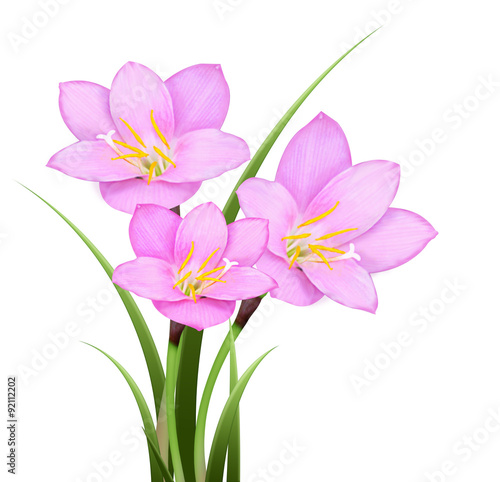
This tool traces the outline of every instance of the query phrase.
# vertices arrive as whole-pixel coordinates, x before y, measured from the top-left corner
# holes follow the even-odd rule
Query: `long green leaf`
[[[164,461],[158,449],[155,445],[154,439],[152,440],[146,431],[143,429],[147,438],[148,446],[150,450],[153,454],[158,464],[164,479],[168,482],[174,482],[172,477],[168,470],[167,466]]]
[[[127,371],[113,358],[102,350],[88,343],[83,342],[87,345],[97,350],[107,357],[119,370],[127,382],[136,400],[141,416],[146,434],[154,441],[154,445],[158,451],[158,441],[156,437],[155,425],[145,399],[136,383]],[[154,453],[150,450],[149,451],[151,471],[151,478],[152,482],[162,482],[163,478]]]
[[[122,289],[118,286],[114,285],[131,319],[140,342],[148,369],[154,397],[156,412],[158,417],[165,383],[165,377],[160,359],[155,344],[148,327],[140,311],[130,293]],[[107,260],[95,246],[72,222],[53,206],[40,196],[29,188],[21,184],[25,188],[46,204],[67,223],[91,251],[105,271],[109,278],[112,279],[113,272],[113,268]]]
[[[227,482],[240,482],[240,422],[239,407],[235,414],[231,430],[228,446]],[[231,322],[229,322],[230,352],[230,393],[233,392],[238,382],[238,376],[237,361],[235,343]]]
[[[378,28],[362,40],[345,53],[324,71],[306,90],[288,110],[266,138],[253,157],[235,186],[223,210],[226,220],[228,224],[235,220],[239,209],[239,203],[236,192],[240,185],[246,180],[252,177],[255,177],[262,164],[272,147],[283,130],[298,109],[306,99],[325,77],[346,57],[356,48],[378,30]]]
[[[249,381],[256,369],[263,360],[273,349],[272,349],[257,359],[246,371],[235,386],[228,399],[223,410],[216,429],[207,466],[206,482],[218,482],[222,481],[223,477],[226,453],[234,418],[238,408],[240,400]]]

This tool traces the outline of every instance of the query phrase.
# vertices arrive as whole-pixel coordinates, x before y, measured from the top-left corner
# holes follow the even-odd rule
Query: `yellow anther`
[[[142,155],[142,157],[147,157],[149,154],[139,149],[121,141],[113,139],[113,142],[121,146],[129,149],[137,153]]]
[[[196,280],[203,281],[208,281],[219,282],[226,283],[226,280],[222,280],[217,278],[205,277],[200,277],[202,276],[198,277],[197,276]]]
[[[176,166],[176,164],[167,156],[157,147],[155,146],[153,146],[154,149],[157,154],[158,154],[164,159],[168,162],[173,165],[174,169]]]
[[[151,182],[154,172],[156,165],[157,167],[157,163],[156,161],[152,163],[149,169],[148,184],[148,186]]]
[[[333,208],[320,215],[305,222],[298,226],[298,228],[300,228],[314,223],[324,218],[330,214],[338,207],[339,203],[339,201],[338,201]]]
[[[311,249],[323,250],[326,251],[341,254],[345,254],[345,251],[340,250],[336,248],[334,248],[318,245],[309,245]]]
[[[300,246],[297,246],[295,250],[294,256],[293,257],[290,263],[289,268],[290,269],[291,269],[293,265],[299,256],[301,251]]]
[[[173,289],[174,289],[180,284],[186,280],[192,273],[190,270],[186,275],[185,275],[173,285]]]
[[[202,264],[199,269],[198,272],[202,271],[207,265],[210,260],[220,248],[217,248],[212,252]],[[223,269],[221,268],[223,267],[219,268],[217,269]],[[202,274],[201,276],[203,276]]]
[[[293,235],[287,236],[282,238],[281,241],[285,240],[304,239],[312,235],[310,234],[312,233],[305,233],[303,234],[297,235]]]
[[[318,241],[328,239],[337,235],[356,230],[359,228],[348,228],[350,229],[346,229],[327,234],[316,239],[316,241]]]
[[[190,250],[186,258],[182,264],[178,272],[179,275],[189,261],[193,253],[194,249],[194,241],[192,241]]]
[[[314,253],[319,256],[322,260],[328,267],[331,271],[332,269],[332,267],[330,266],[328,261],[324,255],[313,245],[309,245],[309,247],[313,253]]]
[[[191,296],[192,296],[195,303],[197,303],[196,295],[194,286],[192,285],[194,284],[190,284],[188,285],[191,292]]]
[[[160,130],[155,121],[154,116],[153,110],[151,110],[151,121],[154,128],[158,136],[166,146],[168,150],[169,149],[170,151],[170,147],[165,137],[161,131]]]
[[[220,267],[216,268],[207,272],[201,274],[200,277],[204,277],[211,274],[221,270],[225,268],[222,266]]]
[[[146,147],[146,146],[139,135],[137,134],[130,124],[127,123],[124,119],[120,118],[121,121],[125,124],[140,145],[141,144],[145,149]]]
[[[136,158],[138,157],[140,158],[145,157],[144,155],[136,153],[132,153],[134,154],[129,154],[120,156],[115,158],[112,158],[112,160],[126,159],[132,157]],[[146,155],[147,157],[147,154]]]

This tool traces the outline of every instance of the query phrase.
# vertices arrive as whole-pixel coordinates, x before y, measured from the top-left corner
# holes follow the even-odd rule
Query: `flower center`
[[[324,263],[331,270],[333,269],[329,263],[352,258],[360,262],[360,257],[355,251],[355,247],[353,243],[349,243],[349,251],[346,252],[335,247],[318,244],[317,241],[328,240],[338,235],[348,232],[357,230],[359,228],[349,228],[319,236],[312,243],[309,239],[313,234],[308,232],[302,233],[298,233],[298,231],[323,219],[333,213],[338,206],[340,202],[337,202],[334,207],[323,213],[297,226],[293,234],[283,237],[282,240],[286,242],[287,255],[290,261],[289,270],[293,267],[295,263],[300,264],[307,262]]]
[[[171,148],[165,137],[159,128],[154,118],[154,111],[151,109],[151,123],[157,135],[164,145],[161,149],[155,145],[152,145],[152,153],[139,135],[130,124],[123,119],[120,119],[130,131],[137,142],[142,147],[137,147],[112,138],[115,133],[114,129],[105,134],[100,134],[96,137],[105,141],[119,156],[111,159],[114,160],[124,160],[130,164],[138,168],[142,175],[148,175],[148,186],[154,177],[158,177],[171,166],[176,167],[176,165],[169,156]],[[124,152],[120,147],[127,149],[132,152]]]
[[[192,242],[190,250],[186,258],[180,267],[177,274],[178,278],[173,286],[173,290],[177,288],[196,303],[197,301],[196,295],[202,295],[203,291],[217,282],[226,283],[226,280],[221,279],[232,267],[238,265],[238,262],[233,262],[223,257],[225,265],[206,271],[204,271],[212,257],[218,252],[220,248],[215,249],[203,262],[195,273],[191,270],[182,274],[189,262],[194,251],[194,242]]]

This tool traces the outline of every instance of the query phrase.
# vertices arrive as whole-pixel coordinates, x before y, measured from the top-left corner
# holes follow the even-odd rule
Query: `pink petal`
[[[327,183],[340,173],[352,165],[349,147],[346,137],[339,124],[325,114],[321,113],[294,136],[286,148],[279,165],[276,177],[276,181],[283,185],[292,195],[296,201],[300,212],[304,212],[311,201]]]
[[[338,201],[338,206],[333,212],[322,219],[301,229],[313,233],[314,239],[346,229],[357,229],[333,237],[322,243],[326,245],[338,246],[362,234],[375,224],[385,213],[396,194],[399,182],[399,165],[388,161],[370,161],[358,164],[340,174],[327,184],[323,189],[313,200],[303,215],[302,222],[310,220],[332,209]]]
[[[205,129],[186,133],[179,139],[175,145],[173,159],[177,168],[167,170],[165,176],[171,182],[189,182],[200,181],[217,177],[225,172],[236,168],[250,159],[249,149],[245,141],[238,137],[213,129]]]
[[[125,160],[111,160],[118,155],[103,141],[80,141],[63,149],[54,155],[48,162],[47,166],[60,171],[70,176],[80,179],[91,181],[118,181],[132,178],[139,174],[139,169],[126,162]]]
[[[118,266],[113,273],[113,282],[122,288],[135,294],[142,297],[154,300],[175,301],[185,299],[185,295],[178,290],[172,288],[175,283],[174,276],[171,265],[164,260],[155,258],[141,257]]]
[[[378,303],[376,291],[370,275],[352,259],[341,261],[331,262],[331,270],[323,263],[304,262],[301,265],[305,273],[314,285],[328,297],[337,302],[347,307],[359,309],[375,313]]]
[[[166,138],[168,142],[172,141],[174,130],[174,122],[172,102],[170,95],[165,85],[158,75],[148,68],[138,63],[128,62],[119,70],[113,81],[110,94],[110,110],[118,131],[125,141],[131,145],[143,149],[128,128],[121,119],[127,122],[142,139],[146,145],[148,149],[152,149],[154,144],[158,147],[164,147],[151,122],[151,111],[154,110],[154,119],[161,132]]]
[[[361,257],[360,265],[367,271],[371,273],[392,269],[407,262],[421,252],[424,248],[438,233],[424,218],[415,213],[401,209],[389,208],[385,215],[370,229],[359,237],[354,239],[355,250]]]
[[[194,242],[194,249],[187,264],[184,269],[184,272],[192,271],[197,272],[205,260],[217,249],[219,249],[212,257],[202,272],[206,272],[217,267],[226,247],[227,239],[227,226],[223,215],[219,208],[213,203],[205,203],[195,208],[186,215],[179,228],[176,235],[175,254],[176,265],[180,268],[188,256]]]
[[[72,133],[80,140],[96,140],[96,136],[100,134],[105,134],[115,128],[113,120],[111,116],[109,105],[109,89],[95,83],[82,81],[74,81],[61,83],[60,88],[59,107],[64,121]]]
[[[132,246],[137,257],[151,257],[164,259],[171,264],[174,262],[174,252],[176,232],[180,225],[182,220],[180,216],[165,207],[151,204],[138,205],[130,222],[129,233]]]
[[[273,289],[277,288],[277,283],[270,277],[254,268],[248,267],[242,267],[234,266],[225,274],[221,278],[222,282],[216,282],[212,285],[206,288],[203,292],[204,296],[221,300],[242,300],[256,297],[266,293]]]
[[[194,195],[200,187],[201,183],[171,183],[158,179],[154,180],[148,185],[147,180],[141,177],[119,182],[100,183],[100,191],[105,201],[113,208],[130,214],[133,214],[137,204],[156,204],[167,208],[171,208],[179,205],[186,201]]]
[[[234,222],[228,225],[228,239],[226,248],[223,256],[227,258],[231,261],[237,261],[240,266],[253,266],[265,251],[269,239],[268,220],[256,218],[246,218]]]
[[[153,303],[157,310],[167,317],[177,322],[191,327],[199,331],[204,329],[227,321],[232,315],[235,309],[236,301],[222,301],[209,298],[199,298],[195,304],[193,300],[186,300],[174,302],[154,301]]]
[[[179,137],[190,131],[210,128],[220,129],[226,117],[229,106],[229,88],[219,65],[207,64],[199,64],[187,68],[170,77],[165,83],[172,99],[175,119],[175,137]]]
[[[278,288],[273,289],[269,294],[273,297],[297,306],[307,306],[316,302],[322,298],[323,294],[316,288],[302,271],[295,267],[289,270],[289,264],[282,258],[275,255],[269,251],[266,251],[257,263],[257,268],[272,277],[278,284]]]
[[[295,201],[289,192],[279,183],[256,178],[251,178],[244,182],[239,188],[237,193],[242,210],[247,217],[255,217],[269,219],[269,239],[268,248],[276,254],[285,258],[286,256],[286,243],[281,241],[297,223],[298,209]]]

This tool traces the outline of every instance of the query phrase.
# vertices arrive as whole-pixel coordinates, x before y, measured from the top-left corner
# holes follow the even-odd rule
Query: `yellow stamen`
[[[339,203],[339,201],[338,201],[333,208],[332,208],[326,212],[299,225],[298,228],[306,226],[314,223],[324,218],[330,214],[338,207]]]
[[[200,277],[204,277],[208,275],[221,270],[225,268],[222,266],[217,268],[216,268],[207,272],[201,274]]]
[[[203,281],[208,281],[219,282],[226,283],[226,280],[216,279],[218,278],[203,277],[199,276],[201,277],[197,277],[196,280]]]
[[[176,164],[167,156],[158,148],[155,146],[153,146],[154,149],[157,154],[158,154],[164,159],[168,162],[173,165],[174,169],[176,166]]]
[[[148,185],[150,184],[153,176],[155,167],[157,166],[157,162],[156,161],[152,163],[149,169]]]
[[[142,155],[142,157],[147,157],[149,154],[139,149],[121,141],[112,139],[117,144],[121,146],[129,149],[137,153]]]
[[[138,158],[146,157],[148,154],[143,155],[138,153],[132,153],[134,154],[129,154],[118,156],[120,157],[112,158],[112,160],[126,159],[130,157],[134,157],[135,158],[140,157]]]
[[[313,245],[309,245],[309,247],[312,251],[314,253],[319,256],[328,267],[331,271],[332,269],[332,267],[330,266],[328,261],[324,255]]]
[[[185,275],[179,280],[174,284],[173,289],[174,289],[180,284],[186,280],[192,273],[190,270],[186,275]]]
[[[125,124],[140,145],[141,144],[145,149],[146,147],[146,146],[139,135],[137,134],[130,124],[129,124],[124,120],[121,118],[119,119]]]
[[[202,271],[206,266],[210,260],[220,248],[217,248],[212,252],[202,264],[199,269],[198,272]],[[217,268],[219,269],[223,268],[221,267],[222,268]],[[203,276],[202,274],[201,276]]]
[[[348,228],[350,229],[346,229],[327,234],[316,239],[316,241],[318,241],[328,239],[337,235],[344,234],[342,233],[353,231],[359,229],[357,228]]]
[[[297,259],[300,254],[301,251],[300,246],[297,246],[293,257],[290,263],[289,268],[290,270]]]
[[[169,150],[170,150],[170,147],[165,137],[157,125],[154,118],[153,109],[151,112],[151,121],[154,128],[156,132],[159,137]]]
[[[178,272],[179,275],[189,261],[193,253],[194,249],[194,241],[192,241],[191,246],[191,248],[185,260],[182,264]]]
[[[312,234],[310,233],[305,233],[303,234],[297,235],[293,235],[287,236],[282,238],[281,241],[286,240],[303,239],[308,237]]]
[[[187,285],[189,286],[191,292],[191,296],[192,296],[195,303],[197,303],[196,295],[194,286],[191,284]]]
[[[332,252],[340,254],[345,254],[345,251],[344,251],[334,248],[318,245],[309,245],[311,249],[316,248],[314,249],[320,250],[320,249],[325,251]]]

